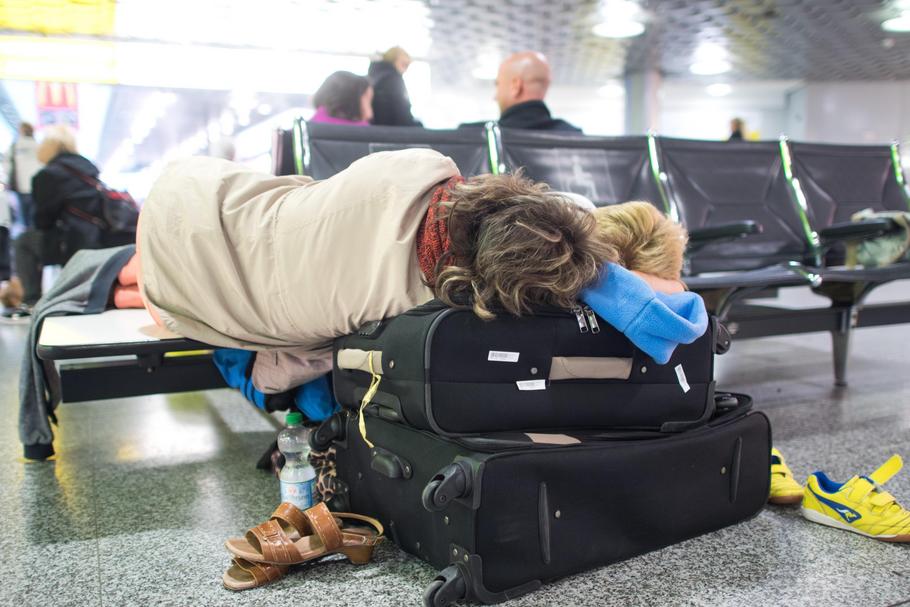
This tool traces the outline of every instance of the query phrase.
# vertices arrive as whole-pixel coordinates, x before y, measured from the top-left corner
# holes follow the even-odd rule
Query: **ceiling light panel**
[[[882,29],[889,32],[900,33],[910,32],[910,11],[904,11],[897,17],[886,20],[882,22]]]
[[[603,0],[598,10],[600,21],[594,26],[592,31],[599,36],[609,38],[631,38],[641,35],[645,30],[645,14],[640,5],[629,0]]]

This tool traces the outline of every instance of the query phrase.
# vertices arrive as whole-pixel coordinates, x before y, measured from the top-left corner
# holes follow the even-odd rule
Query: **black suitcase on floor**
[[[542,583],[641,554],[748,519],[760,510],[768,497],[770,478],[770,427],[763,413],[749,412],[749,398],[728,396],[718,401],[718,415],[704,426],[677,434],[649,432],[572,433],[553,435],[515,433],[456,439],[447,438],[366,415],[367,438],[375,445],[370,449],[359,432],[357,415],[346,410],[323,424],[312,436],[314,450],[335,445],[338,492],[331,506],[377,517],[386,527],[388,536],[400,547],[443,570],[425,591],[425,605],[441,606],[462,599],[494,604],[537,589]]]
[[[373,371],[381,377],[377,394],[370,401],[381,417],[449,437],[515,430],[617,428],[657,429],[673,432],[704,423],[712,415],[714,402],[713,355],[729,348],[729,334],[713,319],[705,335],[691,344],[678,347],[667,365],[659,365],[589,309],[543,312],[520,318],[502,314],[492,321],[483,321],[469,310],[451,308],[434,301],[390,319],[368,324],[355,334],[335,340],[333,379],[336,399],[345,407],[357,409],[371,382],[368,355],[373,352]]]

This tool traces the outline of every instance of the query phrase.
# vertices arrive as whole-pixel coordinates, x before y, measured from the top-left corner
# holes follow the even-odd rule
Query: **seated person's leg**
[[[15,273],[19,276],[24,290],[23,303],[28,306],[34,306],[40,298],[42,293],[42,272],[43,268],[42,255],[42,234],[36,231],[30,230],[20,235],[15,242]]]
[[[113,301],[115,307],[119,309],[128,308],[143,308],[144,304],[137,285],[127,286],[115,285]]]
[[[138,255],[133,255],[127,264],[123,267],[118,275],[118,284],[125,286],[138,285],[139,262]]]
[[[10,257],[11,249],[9,235],[9,228],[5,226],[0,226],[0,281],[6,281],[10,279],[11,275],[11,269]]]
[[[123,268],[119,271],[117,282],[114,287],[114,296],[113,300],[116,308],[141,308],[145,307],[140,291],[138,283],[138,256],[134,254]]]

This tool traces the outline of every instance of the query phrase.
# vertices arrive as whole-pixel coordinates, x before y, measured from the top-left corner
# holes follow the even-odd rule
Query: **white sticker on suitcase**
[[[525,380],[523,381],[518,381],[516,382],[518,389],[522,391],[541,390],[546,390],[546,380]]]
[[[511,363],[518,362],[520,354],[519,352],[499,351],[490,350],[488,354],[488,361],[503,362],[509,362]]]
[[[691,389],[689,385],[683,368],[681,364],[680,364],[675,367],[675,371],[680,385],[684,393],[687,393]]]

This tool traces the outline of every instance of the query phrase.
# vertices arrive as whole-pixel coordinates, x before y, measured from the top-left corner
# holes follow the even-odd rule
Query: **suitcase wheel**
[[[423,595],[423,607],[447,607],[458,601],[466,598],[467,588],[462,571],[455,565],[451,565],[439,573],[439,574],[426,588]]]
[[[722,355],[728,352],[732,344],[732,338],[730,332],[722,322],[716,321],[715,330],[715,339],[714,350],[715,354]]]
[[[335,441],[343,438],[345,431],[345,424],[341,414],[335,414],[323,421],[310,435],[309,440],[310,446],[313,451],[322,452],[330,448]]]
[[[431,512],[436,512],[445,509],[454,499],[469,497],[472,493],[472,484],[470,470],[465,470],[464,463],[457,462],[447,466],[438,472],[428,483],[423,490],[421,498],[425,509]]]

